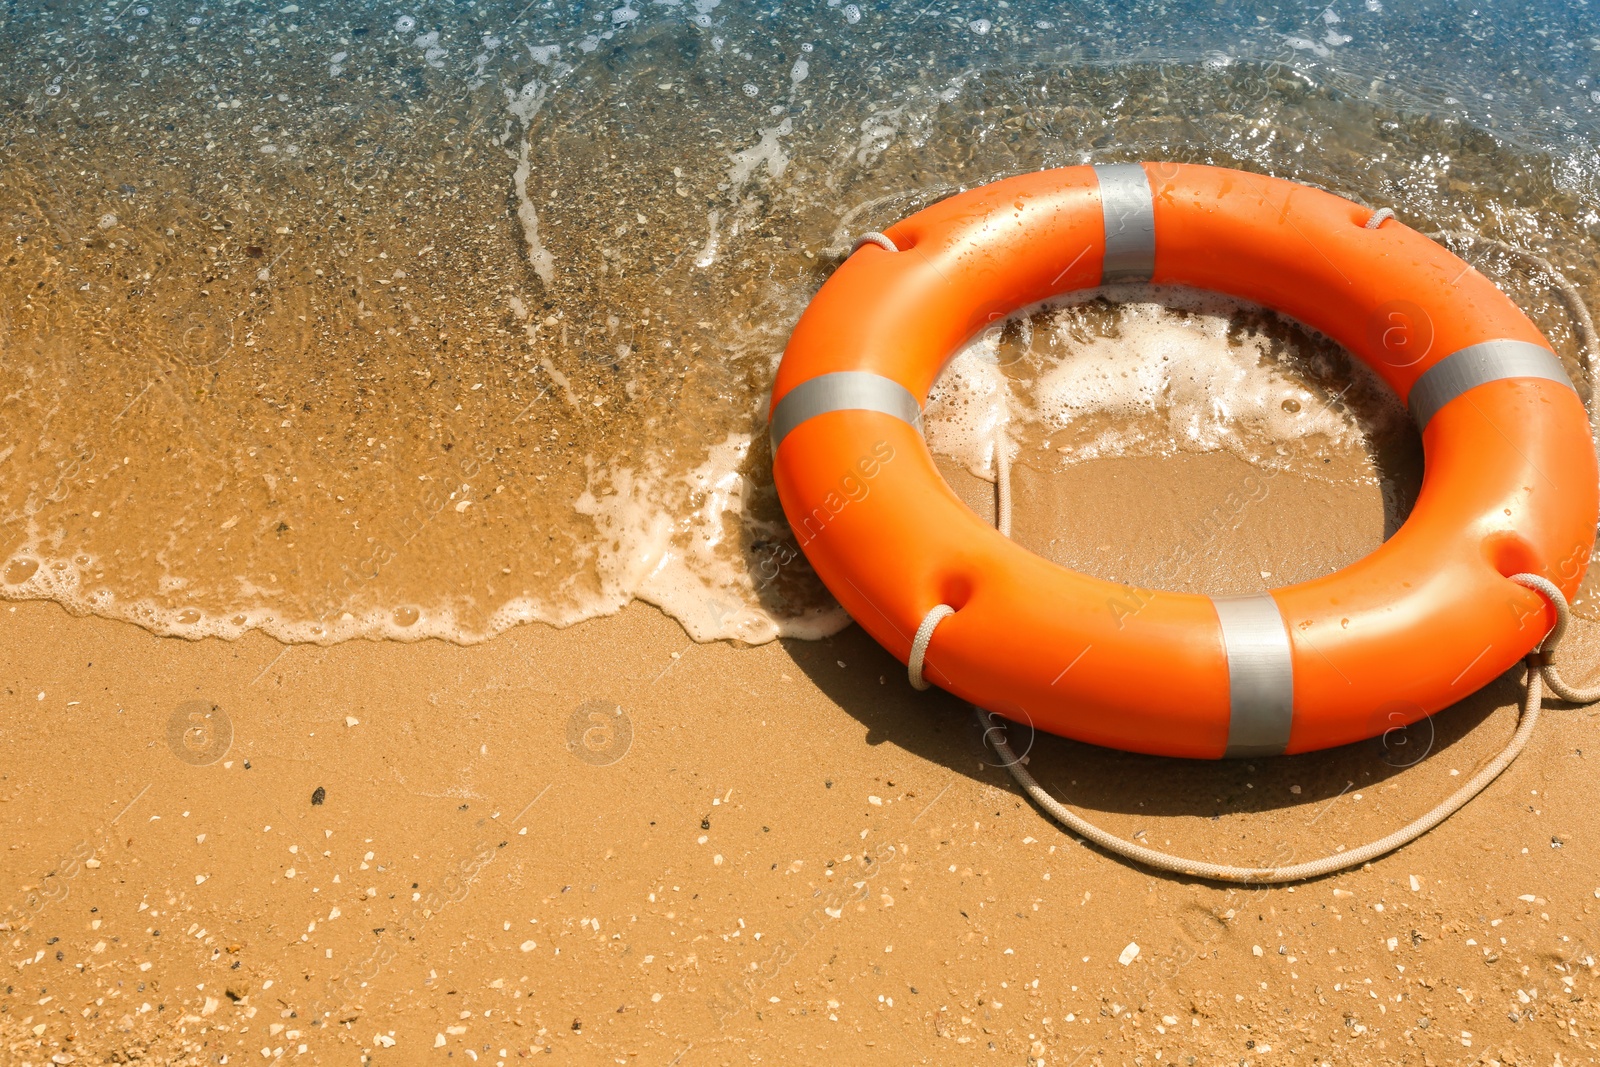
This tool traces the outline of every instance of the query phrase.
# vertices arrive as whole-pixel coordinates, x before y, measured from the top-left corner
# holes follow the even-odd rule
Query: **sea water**
[[[1040,3],[1035,0],[749,3],[732,0],[259,3],[210,0],[44,4],[20,2],[0,13],[0,145],[0,597],[46,599],[170,635],[233,637],[254,628],[286,641],[437,637],[476,642],[525,621],[565,625],[648,600],[702,640],[824,636],[847,621],[796,551],[772,486],[765,422],[768,390],[790,328],[858,235],[963,189],[1045,166],[1152,159],[1210,163],[1298,179],[1398,215],[1416,229],[1476,232],[1546,258],[1590,299],[1600,293],[1600,24],[1587,3]],[[1073,295],[976,337],[950,364],[929,405],[928,442],[947,461],[988,477],[996,443],[1041,472],[1122,457],[1228,453],[1255,465],[1387,485],[1415,435],[1394,399],[1329,341],[1261,310],[1148,286]],[[1574,323],[1542,269],[1517,256],[1473,249],[1468,258],[1529,312],[1581,380]]]

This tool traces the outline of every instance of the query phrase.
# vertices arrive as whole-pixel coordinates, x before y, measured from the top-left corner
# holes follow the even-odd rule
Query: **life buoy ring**
[[[931,608],[951,606],[926,645],[925,676],[961,698],[1050,732],[1129,751],[1202,758],[1302,752],[1357,741],[1440,710],[1494,680],[1533,648],[1555,621],[1546,599],[1506,577],[1521,571],[1549,577],[1569,598],[1577,592],[1594,542],[1600,485],[1585,409],[1560,362],[1534,324],[1488,280],[1435,242],[1381,213],[1299,183],[1210,166],[1148,163],[1072,167],[1011,178],[946,199],[871,237],[838,268],[796,324],[775,380],[769,422],[776,485],[791,528],[817,574],[857,622],[903,662]],[[1064,292],[1131,280],[1212,290],[1273,309],[1333,338],[1371,367],[1405,401],[1422,435],[1426,468],[1420,495],[1404,525],[1376,551],[1335,574],[1253,595],[1217,597],[1133,589],[1066,570],[1015,545],[962,504],[939,475],[918,426],[928,390],[951,353],[994,319]]]

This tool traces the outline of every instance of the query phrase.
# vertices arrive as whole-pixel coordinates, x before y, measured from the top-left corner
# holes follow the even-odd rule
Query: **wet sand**
[[[16,59],[0,136],[9,151],[0,199],[0,600],[46,599],[178,637],[266,635],[320,645],[361,636],[475,642],[527,622],[571,624],[645,599],[703,638],[819,637],[842,620],[803,565],[757,583],[751,573],[797,551],[782,519],[761,427],[773,372],[793,323],[863,230],[880,229],[960,189],[1040,168],[1146,158],[1222,165],[1293,178],[1398,214],[1418,230],[1467,231],[1547,259],[1592,298],[1600,289],[1590,76],[1579,60],[1510,58],[1553,27],[1498,35],[1383,4],[1311,20],[1207,4],[1190,19],[1112,6],[1080,25],[1034,0],[969,20],[914,4],[762,9],[715,3],[548,7],[492,1],[403,12],[361,4],[229,4],[193,15],[139,3],[108,18],[66,5],[0,21],[0,48]],[[1223,447],[1263,455],[1321,421],[1260,400],[1290,401],[1326,343],[1243,315],[1179,345],[1176,323],[1123,309],[1074,313],[1021,364],[1056,383],[1044,416],[1067,458]],[[1455,247],[1504,289],[1570,359],[1575,326],[1543,270],[1526,258],[1455,240]],[[1153,400],[1205,410],[1199,440],[1172,447]],[[1214,358],[1262,352],[1242,399]],[[1142,390],[1085,369],[1124,362]],[[1514,82],[1472,74],[1491,58]],[[1079,433],[1113,423],[1111,444]],[[1558,22],[1552,40],[1588,38]]]
[[[524,625],[479,646],[361,641],[288,647],[255,633],[235,641],[162,638],[130,625],[25,602],[0,611],[5,767],[0,776],[4,957],[0,1042],[6,1063],[125,1062],[516,1062],[539,1053],[570,1063],[880,1062],[1537,1064],[1594,1062],[1600,1031],[1594,991],[1600,885],[1593,710],[1552,706],[1523,757],[1474,804],[1420,841],[1363,869],[1288,888],[1223,887],[1137,870],[1059,833],[1021,798],[956,699],[909,689],[900,666],[855,627],[822,642],[691,643],[678,623],[644,605],[566,630]],[[1181,853],[1243,863],[1285,863],[1368,841],[1422,812],[1498,751],[1511,733],[1520,686],[1509,677],[1402,736],[1324,753],[1254,762],[1198,763],[1126,755],[1047,737],[1013,737],[1046,787],[1117,832]],[[1281,480],[1263,503],[1314,517],[1287,543],[1241,554],[1271,511],[1224,526],[1214,546],[1222,583],[1308,555],[1366,551],[1384,532],[1375,497],[1323,502]],[[1180,497],[1199,510],[1232,475],[1150,462],[1059,489],[1078,500],[1145,497],[1153,542]],[[1018,536],[1047,527],[1060,496],[1023,493]],[[1600,654],[1600,626],[1580,618],[1567,650],[1576,664]],[[988,485],[950,470],[952,482],[981,513]],[[1094,523],[1083,523],[1064,553],[1093,552]]]

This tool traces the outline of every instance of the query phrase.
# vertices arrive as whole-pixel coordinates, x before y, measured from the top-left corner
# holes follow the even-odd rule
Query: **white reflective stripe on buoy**
[[[842,410],[866,410],[880,412],[898,418],[920,430],[922,411],[914,395],[900,383],[878,374],[862,371],[842,371],[820,375],[800,384],[788,392],[773,411],[769,429],[774,455],[785,437],[803,422],[827,412]]]
[[[1093,168],[1099,181],[1105,240],[1105,250],[1100,284],[1147,282],[1153,277],[1156,246],[1152,191],[1143,166],[1137,163],[1097,165]]]
[[[1230,720],[1225,758],[1282,754],[1288,744],[1293,720],[1293,664],[1287,627],[1274,598],[1266,593],[1211,598],[1220,623],[1228,665],[1230,701]]]
[[[1517,378],[1533,378],[1549,380],[1574,388],[1560,360],[1546,347],[1523,341],[1499,339],[1483,342],[1462,348],[1431,367],[1412,386],[1407,403],[1419,431],[1425,428],[1434,415],[1447,404],[1472,389],[1495,381]]]

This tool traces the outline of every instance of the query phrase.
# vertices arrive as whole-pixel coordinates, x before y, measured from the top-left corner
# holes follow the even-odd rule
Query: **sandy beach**
[[[1473,805],[1415,844],[1362,869],[1286,888],[1222,886],[1142,871],[1063,835],[1022,799],[959,701],[907,687],[903,668],[855,628],[822,642],[692,643],[677,622],[644,605],[566,630],[525,625],[477,647],[361,641],[291,648],[263,636],[187,641],[27,602],[0,612],[6,710],[0,881],[8,888],[2,1040],[8,1063],[124,1062],[511,1063],[539,1054],[578,1064],[891,1063],[1591,1063],[1600,1037],[1594,990],[1600,884],[1593,710],[1552,705],[1526,754]],[[1175,852],[1241,863],[1286,863],[1366,842],[1422,812],[1500,749],[1512,729],[1521,685],[1512,678],[1388,741],[1269,761],[1188,762],[1127,755],[1047,737],[1011,736],[1050,791],[1114,831]],[[1567,655],[1592,662],[1600,632],[1580,619]],[[949,474],[977,509],[988,486]],[[1044,523],[1049,493],[1018,524]]]

